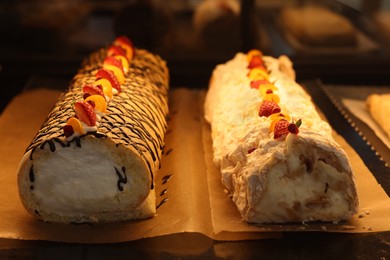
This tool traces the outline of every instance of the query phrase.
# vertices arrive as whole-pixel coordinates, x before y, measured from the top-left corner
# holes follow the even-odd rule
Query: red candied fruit
[[[118,59],[112,56],[108,56],[110,57],[106,57],[103,63],[103,67],[105,65],[112,65],[118,67],[124,74],[124,70],[121,60]]]
[[[104,97],[104,92],[102,91],[102,87],[97,86],[93,85],[84,85],[82,91],[83,89],[84,96],[83,96],[85,100],[88,96],[93,95],[100,95]],[[87,96],[85,95],[88,94]]]
[[[254,89],[258,89],[260,85],[266,84],[270,84],[271,83],[267,80],[265,79],[262,79],[258,80],[254,80],[250,82],[250,87]]]
[[[122,36],[118,36],[114,41],[114,45],[117,45],[125,49],[126,53],[125,57],[129,60],[129,61],[133,59],[135,55],[135,51],[136,51],[133,43],[130,39],[123,35]]]
[[[265,67],[264,62],[260,56],[256,55],[254,57],[253,55],[250,61],[248,67],[248,69],[252,69],[256,67]]]
[[[64,134],[66,138],[67,138],[73,135],[74,133],[73,127],[70,125],[65,125],[63,128]]]
[[[109,70],[105,69],[100,69],[96,74],[96,76],[97,80],[102,78],[106,79],[110,82],[112,87],[116,89],[120,92],[121,91],[121,87],[119,82],[117,78],[113,72]]]
[[[268,117],[273,114],[281,112],[281,109],[278,104],[273,101],[264,100],[261,104],[259,111],[259,116],[262,117]]]
[[[96,122],[96,114],[92,105],[86,102],[80,102],[80,101],[75,103],[74,108],[77,118],[84,123],[89,126],[95,126]]]
[[[112,45],[108,48],[107,52],[107,56],[110,56],[121,55],[126,57],[126,50],[120,46],[118,45]]]

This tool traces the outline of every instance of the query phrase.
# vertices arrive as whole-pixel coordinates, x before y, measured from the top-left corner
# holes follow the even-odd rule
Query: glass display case
[[[127,35],[137,48],[143,48],[159,55],[166,61],[169,68],[171,90],[184,88],[202,96],[208,87],[212,71],[215,66],[233,58],[236,53],[258,48],[266,55],[277,57],[286,54],[291,60],[299,83],[303,86],[315,104],[336,132],[341,135],[359,156],[386,194],[390,197],[390,148],[362,118],[351,109],[349,101],[354,100],[363,104],[369,95],[375,93],[390,93],[390,0],[234,0],[69,0],[20,0],[16,1],[3,1],[0,5],[0,81],[2,93],[0,97],[0,127],[15,123],[6,110],[14,98],[32,89],[45,88],[57,91],[64,91],[80,67],[84,58],[94,51],[108,46],[117,35]],[[390,231],[352,234],[348,232],[335,233],[318,230],[307,232],[282,230],[265,239],[249,239],[233,241],[213,239],[201,234],[191,232],[110,244],[77,244],[48,241],[35,241],[4,236],[0,237],[0,257],[74,258],[119,257],[136,256],[150,258],[253,258],[257,257],[276,258],[348,258],[357,259],[366,258],[385,259],[390,258]],[[5,158],[1,163],[9,164]]]

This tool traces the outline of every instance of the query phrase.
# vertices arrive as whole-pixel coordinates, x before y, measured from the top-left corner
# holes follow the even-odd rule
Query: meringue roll
[[[18,171],[18,181],[20,198],[26,210],[42,221],[68,223],[123,221],[151,217],[156,213],[154,178],[159,167],[164,141],[164,136],[167,125],[169,76],[165,62],[159,57],[141,49],[132,49],[128,46],[116,47],[121,46],[119,42],[114,49],[104,48],[93,53],[83,61],[82,67],[72,81],[67,91],[63,93],[23,156]],[[115,61],[106,57],[116,57]]]
[[[264,55],[259,51],[253,50],[247,54],[239,53],[231,60],[216,67],[213,71],[205,101],[205,119],[210,123],[213,146],[213,155],[214,163],[220,171],[222,182],[241,215],[243,220],[252,223],[277,223],[323,221],[337,222],[350,219],[358,210],[358,198],[352,170],[345,152],[332,136],[332,130],[328,123],[322,120],[309,96],[300,85],[295,82],[295,74],[290,60],[285,55],[278,59]]]

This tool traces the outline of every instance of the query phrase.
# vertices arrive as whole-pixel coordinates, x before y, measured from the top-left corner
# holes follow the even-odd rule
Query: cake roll
[[[371,116],[383,130],[389,138],[390,136],[390,122],[387,117],[390,115],[390,93],[388,94],[372,94],[367,97],[366,101],[367,109]]]
[[[210,123],[213,149],[213,161],[221,173],[221,178],[228,195],[235,204],[244,221],[252,223],[277,223],[323,221],[337,222],[351,218],[358,211],[358,198],[352,170],[347,155],[340,145],[333,139],[331,126],[321,118],[309,96],[295,80],[291,61],[285,56],[277,59],[269,56],[263,56],[259,50],[253,50],[247,54],[239,53],[231,60],[216,67],[213,71],[205,101],[205,119]]]
[[[122,221],[152,217],[156,213],[154,177],[159,168],[164,141],[164,136],[167,125],[169,76],[166,64],[160,57],[142,49],[135,49],[130,40],[120,35],[110,46],[96,51],[85,58],[80,69],[71,82],[69,88],[61,96],[27,149],[20,163],[18,173],[18,183],[20,198],[26,210],[42,221],[66,223],[103,222]]]

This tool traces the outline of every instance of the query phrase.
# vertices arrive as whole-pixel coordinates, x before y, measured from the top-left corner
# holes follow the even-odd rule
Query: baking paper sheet
[[[157,203],[165,202],[158,208],[156,216],[147,220],[101,224],[61,224],[40,222],[24,210],[19,199],[16,180],[18,164],[24,152],[57,99],[59,92],[47,89],[36,89],[23,92],[12,101],[0,117],[0,135],[2,139],[0,150],[0,185],[1,189],[0,206],[0,238],[32,240],[41,240],[82,243],[111,243],[128,241],[151,237],[185,233],[199,233],[217,240],[238,240],[282,237],[280,231],[304,231],[315,230],[341,232],[373,232],[390,230],[390,200],[357,155],[341,138],[337,137],[350,156],[355,172],[361,204],[360,213],[349,222],[339,224],[271,225],[257,226],[243,223],[233,204],[226,195],[220,180],[219,173],[212,163],[210,130],[208,124],[203,120],[202,105],[205,91],[182,89],[171,90],[170,103],[170,118],[166,140],[165,153],[162,159],[162,167],[156,178]],[[166,189],[166,193],[159,194]]]

